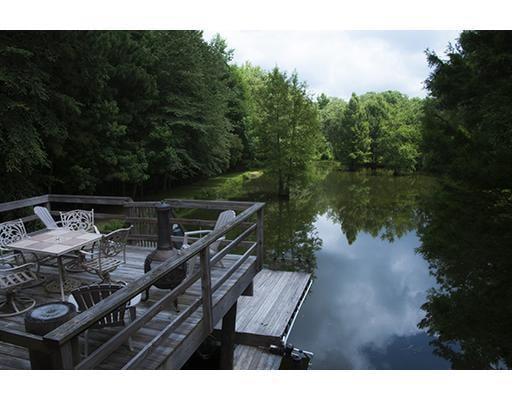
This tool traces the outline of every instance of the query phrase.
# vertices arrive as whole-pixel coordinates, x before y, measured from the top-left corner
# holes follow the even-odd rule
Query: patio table
[[[91,233],[83,231],[73,231],[65,229],[51,229],[29,234],[27,238],[10,244],[8,247],[14,250],[36,253],[56,257],[59,270],[59,284],[62,301],[66,301],[65,291],[65,287],[73,289],[76,285],[73,279],[68,278],[66,279],[64,266],[62,257],[72,252],[99,240],[102,236],[101,234]]]

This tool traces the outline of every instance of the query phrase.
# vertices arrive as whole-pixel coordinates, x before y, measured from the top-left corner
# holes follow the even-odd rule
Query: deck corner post
[[[44,360],[36,355],[37,356],[33,359],[31,355],[31,365],[32,369],[45,369],[60,370],[58,369],[70,370],[74,368],[79,362],[80,357],[78,337],[76,337],[56,347],[51,346],[52,349]]]
[[[212,292],[212,287],[210,265],[209,246],[207,246],[201,250],[200,255],[201,281],[204,325],[207,332],[209,333],[213,331],[213,315]]]
[[[222,320],[221,343],[220,369],[227,370],[232,370],[234,365],[234,355],[236,328],[237,303],[236,301],[223,318]]]
[[[257,251],[257,270],[259,271],[262,269],[264,256],[263,246],[264,238],[264,212],[262,206],[257,212],[257,244],[258,242]]]
[[[251,282],[242,293],[242,296],[252,297],[254,294],[254,283],[252,280]]]

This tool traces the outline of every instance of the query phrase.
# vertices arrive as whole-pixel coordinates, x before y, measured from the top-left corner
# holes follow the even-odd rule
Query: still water
[[[483,227],[476,225],[475,212],[467,210],[467,217],[460,213],[460,204],[444,203],[435,198],[441,187],[432,177],[420,176],[399,177],[342,172],[335,166],[326,163],[312,170],[286,201],[272,196],[271,183],[267,177],[256,172],[228,175],[174,190],[172,195],[177,197],[216,198],[265,201],[265,263],[268,268],[307,271],[313,274],[313,286],[305,301],[289,338],[289,343],[314,353],[311,369],[409,369],[496,368],[505,367],[509,347],[503,345],[503,336],[511,332],[509,322],[497,328],[493,336],[492,323],[499,313],[498,301],[491,302],[480,320],[473,308],[465,311],[468,298],[478,305],[483,304],[476,291],[475,273],[489,256],[478,251],[482,240],[472,243],[472,231]],[[508,233],[498,232],[493,241],[509,240]],[[493,276],[502,285],[511,275],[496,276],[496,270]],[[492,264],[501,266],[508,255],[504,255]],[[469,261],[465,259],[470,247],[473,252]],[[476,338],[478,331],[486,328],[486,333]],[[465,234],[461,241],[456,238]]]

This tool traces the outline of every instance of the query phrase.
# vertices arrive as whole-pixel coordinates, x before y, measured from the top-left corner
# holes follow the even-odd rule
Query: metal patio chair
[[[77,209],[72,211],[64,212],[60,212],[61,221],[60,222],[61,227],[67,229],[76,231],[81,230],[88,232],[92,232],[100,234],[98,229],[94,223],[94,210],[83,210]]]
[[[62,228],[76,231],[80,230],[93,233],[100,234],[99,230],[94,223],[94,210],[85,210],[78,209],[65,212],[60,212],[61,221],[55,223],[57,226]],[[82,272],[83,268],[76,262],[72,262],[65,267],[66,271],[73,273]],[[95,249],[96,243],[82,249],[87,252],[93,253]]]
[[[84,250],[79,251],[80,257],[77,265],[83,270],[98,275],[101,279],[101,283],[111,283],[110,273],[126,262],[126,247],[129,233],[133,226],[116,230],[108,234],[102,236],[99,245],[91,252]],[[121,261],[118,257],[122,254],[123,258]]]
[[[38,275],[33,271],[34,263],[28,263],[7,269],[0,269],[0,293],[6,298],[0,302],[0,318],[15,316],[23,313],[31,309],[35,306],[36,302],[33,298],[26,296],[18,295],[17,292],[30,285],[38,281]]]
[[[34,253],[29,253],[33,260],[27,260],[26,255],[22,252],[10,250],[7,246],[15,242],[29,238],[28,237],[25,226],[22,219],[0,223],[0,266],[14,267],[18,265],[25,264],[30,261],[34,261],[37,267],[37,271],[36,273],[40,281],[42,278],[40,275],[40,263],[43,260]]]

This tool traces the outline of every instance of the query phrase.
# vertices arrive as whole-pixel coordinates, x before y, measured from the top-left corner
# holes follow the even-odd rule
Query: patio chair
[[[29,238],[28,237],[25,226],[22,220],[18,219],[19,220],[8,221],[0,224],[0,265],[12,268],[13,267],[21,264],[25,264],[30,260],[27,260],[25,255],[21,252],[11,250],[6,247],[14,242]],[[29,253],[33,258],[33,260],[37,266],[37,271],[36,273],[41,281],[40,270],[40,263],[42,260],[34,253]]]
[[[75,304],[79,313],[84,311],[92,307],[108,297],[123,287],[123,285],[105,284],[94,284],[92,285],[80,287],[72,291],[69,301]],[[125,313],[127,309],[132,323],[136,318],[136,310],[135,303],[128,302],[105,316],[84,332],[84,352],[86,357],[88,355],[89,339],[89,329],[101,329],[109,327],[125,326]],[[128,340],[128,346],[131,352],[133,350],[131,336]]]
[[[213,230],[200,230],[184,232],[183,239],[183,243],[181,249],[185,249],[191,246],[188,244],[189,238],[199,235],[199,239],[203,234],[208,234],[222,227],[230,222],[236,218],[236,213],[232,210],[227,210],[220,213],[214,226]],[[223,236],[211,244],[209,248],[210,252],[210,257],[214,255],[219,251],[219,247],[222,241],[225,240],[225,236]],[[190,260],[188,264],[188,269],[190,273],[197,263],[198,256]],[[224,266],[221,259],[219,262],[223,268]]]
[[[60,222],[61,227],[67,229],[76,231],[81,230],[88,232],[92,232],[100,234],[99,230],[94,224],[94,210],[82,210],[79,209],[66,212],[60,212],[61,221]]]
[[[37,206],[35,206],[33,210],[36,215],[41,221],[45,226],[46,228],[51,229],[59,229],[58,223],[55,221],[51,215],[50,211],[45,207]]]
[[[111,283],[110,273],[126,262],[126,246],[129,233],[133,226],[116,230],[108,234],[102,236],[99,245],[95,250],[91,252],[84,250],[79,250],[80,257],[77,265],[83,270],[97,275],[101,278],[101,282]],[[121,252],[123,256],[122,260],[118,259]]]
[[[36,265],[33,263],[28,263],[7,269],[0,269],[0,294],[4,295],[5,299],[0,302],[0,318],[15,316],[23,313],[31,309],[35,306],[36,302],[33,298],[25,296],[18,295],[17,292],[25,287],[27,287],[33,283],[38,281],[38,277],[32,268]]]
[[[61,221],[55,223],[57,226],[65,229],[77,231],[80,230],[101,234],[94,223],[94,210],[83,210],[78,209],[66,212],[60,212]],[[84,271],[77,262],[72,262],[65,267],[66,271],[73,273]],[[81,249],[92,254],[95,249],[96,243]]]

